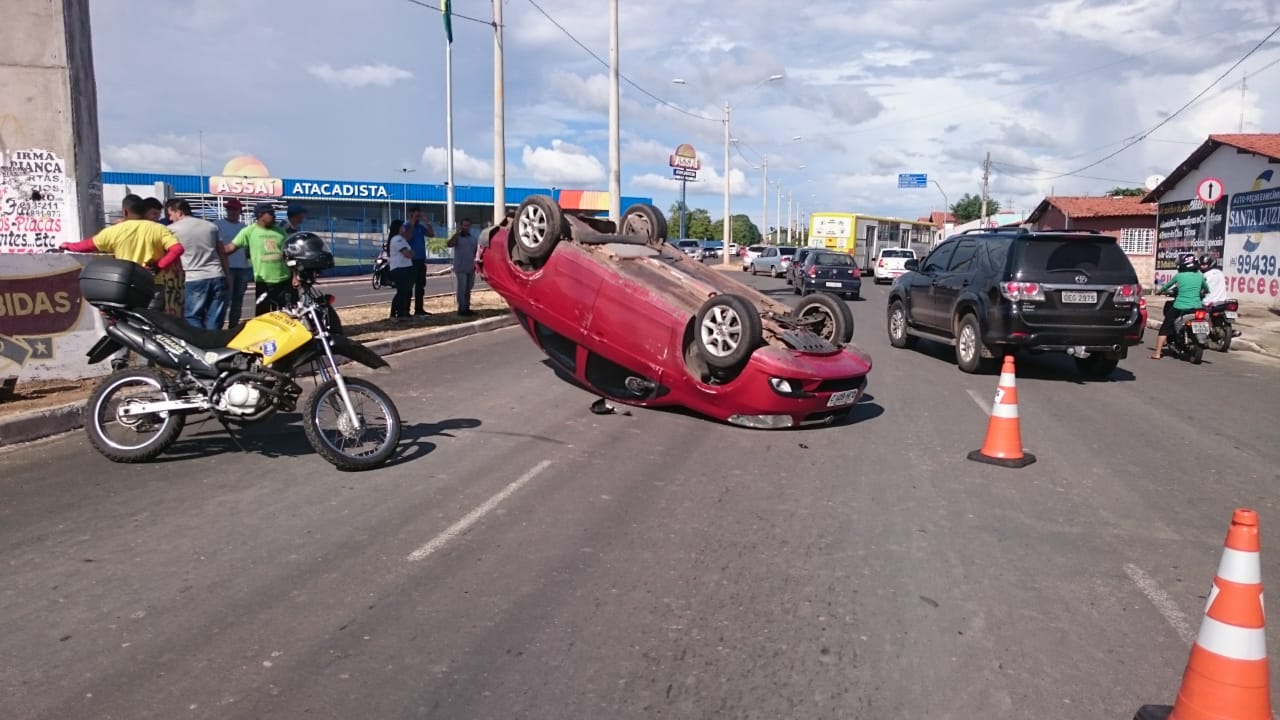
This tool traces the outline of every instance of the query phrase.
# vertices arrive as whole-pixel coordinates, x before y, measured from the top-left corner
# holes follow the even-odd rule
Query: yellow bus
[[[933,223],[857,213],[825,212],[815,212],[810,215],[810,224],[808,245],[852,254],[859,267],[869,272],[880,248],[911,248],[921,257],[932,248],[935,230]]]

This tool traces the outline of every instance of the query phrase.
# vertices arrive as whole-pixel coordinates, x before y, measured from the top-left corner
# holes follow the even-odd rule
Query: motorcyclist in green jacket
[[[1165,304],[1163,321],[1158,335],[1155,349],[1152,359],[1161,359],[1162,351],[1169,337],[1175,330],[1175,320],[1181,315],[1202,308],[1202,299],[1208,288],[1204,275],[1200,271],[1198,262],[1194,254],[1187,253],[1180,257],[1178,263],[1178,272],[1156,292],[1163,295],[1170,289],[1176,287],[1175,298]]]

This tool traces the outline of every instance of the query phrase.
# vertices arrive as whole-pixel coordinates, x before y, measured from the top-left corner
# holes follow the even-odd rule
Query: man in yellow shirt
[[[125,200],[125,220],[105,228],[93,237],[78,242],[61,244],[61,249],[72,252],[99,252],[108,253],[119,259],[135,263],[154,272],[162,271],[179,262],[183,248],[171,231],[163,225],[146,219],[147,208],[145,202],[139,198]],[[154,310],[164,310],[164,285],[157,283],[156,292],[149,307]]]

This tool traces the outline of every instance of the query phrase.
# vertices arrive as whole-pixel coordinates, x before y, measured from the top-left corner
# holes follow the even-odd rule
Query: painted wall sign
[[[101,315],[83,302],[79,287],[79,277],[82,266],[92,255],[42,254],[0,255],[0,377],[17,375],[18,379],[74,379],[98,376],[110,371],[109,362],[91,366],[86,362],[85,354],[103,333]]]
[[[69,184],[63,159],[50,151],[35,148],[0,152],[0,253],[38,253],[71,239],[68,229],[74,226],[68,201]]]

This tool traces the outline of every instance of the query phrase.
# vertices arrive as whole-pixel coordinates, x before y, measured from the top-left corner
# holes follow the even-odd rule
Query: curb
[[[0,419],[0,448],[32,441],[78,429],[84,426],[83,410],[86,402],[81,401],[20,414]],[[439,328],[431,328],[399,337],[372,341],[366,344],[369,349],[384,357],[519,324],[513,314],[509,312],[501,316]]]
[[[1270,357],[1280,357],[1280,353],[1269,349],[1241,335],[1232,339],[1231,344],[1231,351],[1242,350],[1252,352]],[[1162,322],[1149,318],[1147,322],[1147,328],[1159,331]]]

